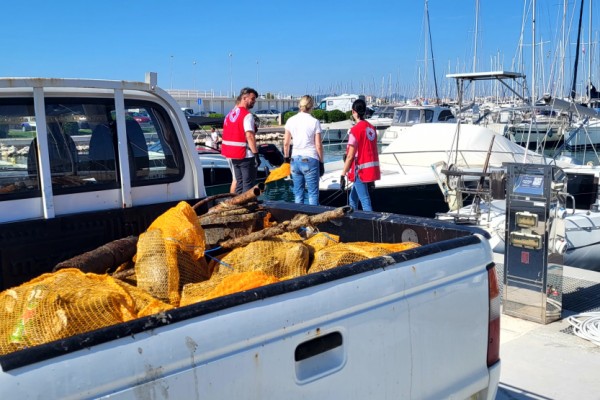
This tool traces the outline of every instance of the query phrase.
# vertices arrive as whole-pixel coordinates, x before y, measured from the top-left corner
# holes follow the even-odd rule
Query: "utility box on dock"
[[[566,191],[567,179],[566,174],[557,166],[537,164],[520,164],[512,163],[507,165],[506,208],[506,225],[505,240],[503,313],[544,324],[560,319],[562,310],[562,273],[563,257],[566,247],[564,219],[566,215],[565,205],[568,195]]]

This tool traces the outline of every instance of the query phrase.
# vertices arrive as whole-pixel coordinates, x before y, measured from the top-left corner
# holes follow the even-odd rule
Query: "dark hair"
[[[366,113],[366,102],[362,99],[358,99],[353,102],[352,106],[352,110],[356,112],[361,120],[362,119],[363,119]]]
[[[254,89],[249,87],[245,87],[241,89],[237,99],[238,103],[240,100],[241,102],[242,96],[249,94],[253,94],[252,93],[258,98],[258,92]]]

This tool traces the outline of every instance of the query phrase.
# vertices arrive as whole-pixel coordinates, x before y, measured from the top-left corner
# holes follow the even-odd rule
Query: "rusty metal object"
[[[210,202],[221,198],[233,197],[236,195],[232,193],[220,193],[222,194],[218,194],[211,196],[209,196],[199,201],[194,205],[191,207],[195,210],[196,210],[205,204],[206,204]]]
[[[313,226],[334,219],[340,218],[352,212],[351,208],[346,206],[338,208],[318,214],[310,216],[303,214],[297,214],[291,221],[284,221],[277,225],[254,232],[248,234],[243,236],[227,240],[219,243],[222,248],[231,249],[244,246],[252,242],[276,236],[283,233],[296,230],[302,227]]]
[[[132,259],[136,252],[138,239],[137,235],[128,237],[112,241],[91,251],[81,254],[72,258],[61,262],[54,267],[53,272],[66,268],[77,268],[84,272],[102,274],[115,270],[120,265]]]
[[[220,241],[233,239],[245,236],[255,231],[262,230],[264,226],[265,211],[256,211],[258,212],[230,215],[224,215],[220,213],[204,215],[201,219],[201,224],[204,230],[205,236],[205,242],[208,248],[217,245]]]
[[[265,187],[264,183],[259,183],[259,184],[245,192],[228,200],[223,201],[215,206],[209,209],[207,214],[218,212],[227,209],[231,207],[245,204],[256,200],[259,195],[264,191]]]
[[[231,216],[248,214],[256,212],[258,210],[259,202],[252,202],[245,205],[233,206],[230,208],[224,209],[220,211],[206,214],[199,216],[198,218],[201,224],[213,224],[215,219],[225,216]]]

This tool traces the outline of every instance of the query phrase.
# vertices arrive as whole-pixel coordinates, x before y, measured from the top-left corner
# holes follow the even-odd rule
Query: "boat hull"
[[[378,212],[385,212],[415,216],[426,217],[434,217],[437,212],[448,212],[448,205],[446,203],[437,183],[420,185],[395,187],[379,187],[371,188],[370,195],[373,209]],[[328,189],[326,190],[320,190],[319,197],[320,204],[337,207],[347,205],[348,203],[349,190],[343,192],[339,190]]]

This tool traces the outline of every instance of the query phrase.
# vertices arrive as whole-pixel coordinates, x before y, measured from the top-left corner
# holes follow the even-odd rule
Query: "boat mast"
[[[425,0],[426,15],[429,40],[430,50],[432,62],[433,77],[434,79],[435,94],[436,104],[440,103],[439,102],[439,98],[437,82],[435,64],[433,50],[432,38],[431,31],[429,15],[428,8],[428,0]]]
[[[593,55],[592,48],[592,6],[593,0],[589,0],[589,18],[588,41],[588,46],[587,50],[588,54],[588,80],[587,89],[588,107],[592,108],[591,107],[591,97],[592,75],[592,53]]]
[[[573,78],[570,96],[571,100],[574,101],[576,93],[577,73],[579,58],[579,53],[581,34],[582,19],[584,3],[584,0],[581,0],[580,14],[579,19],[578,31],[576,47],[575,62],[573,74]]]
[[[423,99],[426,99],[428,94],[428,42],[426,36],[427,36],[427,32],[424,28],[423,32],[424,46],[424,68],[423,75],[424,73],[423,86],[424,87],[423,94]],[[423,23],[427,25],[427,18],[428,0],[425,0],[424,5],[425,9],[424,10],[424,19]]]
[[[475,15],[475,22],[474,43],[474,52],[472,68],[472,72],[475,73],[476,71],[477,51],[478,29],[479,4],[479,0],[476,0]],[[473,103],[475,103],[475,87],[474,83],[472,83],[473,87],[472,88],[472,95]]]
[[[531,95],[532,105],[535,106],[536,100],[536,31],[535,27],[536,19],[536,0],[533,0],[532,13],[532,82]]]
[[[561,75],[560,90],[559,92],[561,96],[565,96],[565,68],[566,46],[566,24],[567,6],[568,0],[564,0],[563,7],[562,33],[561,57]]]

